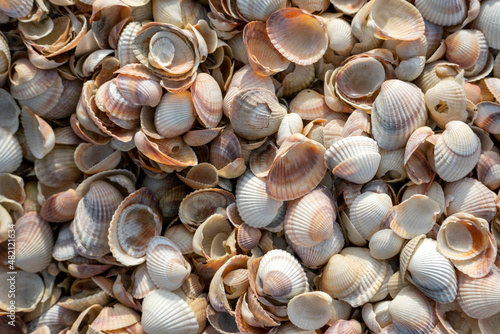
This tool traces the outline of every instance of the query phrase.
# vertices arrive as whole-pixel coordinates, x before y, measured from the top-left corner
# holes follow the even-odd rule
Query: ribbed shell
[[[236,2],[239,13],[242,17],[248,21],[266,21],[272,13],[280,9],[286,8],[288,5],[288,0],[264,0],[256,2],[249,0],[237,0]]]
[[[207,129],[208,128],[213,128],[217,126],[223,115],[222,105],[223,99],[221,90],[216,80],[211,76],[205,73],[199,73],[191,87],[192,100],[197,114]]]
[[[475,279],[461,273],[458,274],[458,284],[459,288],[457,298],[459,304],[465,314],[475,319],[484,319],[492,316],[499,312],[500,312],[500,269],[494,266],[488,275],[482,278]]]
[[[155,125],[159,134],[166,138],[172,138],[187,132],[193,125],[196,119],[196,112],[192,100],[191,92],[186,92],[176,93],[178,94],[170,93],[165,94],[161,100],[155,112]]]
[[[290,321],[298,327],[307,330],[315,330],[324,326],[333,315],[332,298],[326,293],[319,291],[312,292],[306,292],[294,297],[287,305],[287,313]]]
[[[195,314],[188,304],[183,298],[172,292],[160,289],[149,292],[144,299],[142,306],[142,316],[141,321],[144,331],[150,334],[162,334],[166,333],[173,334],[197,334],[199,329]]]
[[[488,151],[481,154],[478,163],[476,167],[477,169],[478,180],[492,190],[497,189],[500,185],[500,155],[493,151]]]
[[[92,327],[98,330],[103,331],[108,331],[115,330],[131,326],[135,324],[140,321],[140,317],[138,313],[131,309],[121,304],[118,303],[111,306],[105,307],[102,310],[92,323]]]
[[[443,26],[452,26],[461,23],[465,19],[467,12],[466,0],[448,0],[444,1],[440,0],[416,0],[415,5],[425,19],[435,24]]]
[[[478,104],[477,107],[478,110],[477,117],[474,122],[478,126],[492,134],[500,134],[500,104],[488,101],[485,101]]]
[[[4,129],[0,127],[0,173],[11,173],[15,171],[20,165],[22,161],[23,156],[22,152],[21,147],[17,139],[11,133]]]
[[[129,64],[135,63],[139,63],[133,51],[133,39],[141,27],[141,22],[130,22],[121,30],[120,36],[118,40],[117,51],[117,57],[120,63],[120,66],[123,67]]]
[[[35,166],[34,170],[39,181],[45,185],[51,187],[59,187],[71,184],[80,178],[81,172],[76,165],[74,161],[74,155],[75,147],[64,145],[56,145],[44,158],[35,160]]]
[[[271,199],[266,192],[266,181],[255,176],[251,171],[247,171],[244,175],[239,178],[236,187],[236,203],[238,207],[238,212],[245,223],[254,228],[260,228],[264,227],[272,222],[278,213],[279,209],[283,205],[283,201]]]
[[[75,214],[75,218],[71,224],[71,227],[79,254],[89,258],[99,258],[110,251],[108,243],[108,231],[113,214],[123,199],[123,195],[113,186],[103,181],[96,181],[91,184],[88,193],[80,200]]]
[[[327,31],[329,39],[329,47],[333,50],[340,55],[348,56],[350,53],[356,41],[355,37],[353,36],[352,31],[350,24],[346,21],[340,18],[331,18],[327,25]]]
[[[323,95],[313,90],[309,89],[305,89],[298,93],[290,102],[290,111],[299,115],[302,120],[314,120],[320,118],[324,118],[331,114],[332,110],[326,105],[325,100]]]
[[[475,21],[473,21],[472,27],[479,30],[483,32],[490,47],[496,49],[500,49],[500,23],[497,19],[500,11],[500,0],[488,0],[482,2],[480,7],[480,11]]]
[[[350,207],[350,211],[349,218],[359,234],[366,240],[370,240],[373,234],[379,230],[384,219],[392,206],[392,200],[386,193],[379,194],[374,192],[368,191],[356,197],[351,206]]]
[[[424,195],[417,194],[404,201],[394,208],[395,215],[390,224],[391,229],[399,236],[406,239],[410,239],[419,235],[427,233],[431,230],[435,223],[438,215],[442,212],[437,202]]]
[[[65,261],[70,259],[78,255],[78,252],[74,240],[72,232],[71,233],[70,223],[68,223],[63,225],[59,231],[54,247],[52,255],[57,261]]]
[[[394,325],[398,333],[405,334],[411,334],[430,333],[434,327],[437,320],[435,314],[434,309],[428,299],[414,287],[405,287],[398,294],[391,302],[389,306],[389,311]]]
[[[15,233],[16,237],[15,250],[16,256],[15,263],[16,267],[29,272],[35,273],[44,270],[50,263],[52,256],[52,252],[54,245],[52,230],[47,222],[36,212],[29,212],[17,220],[15,227]]]
[[[414,84],[398,80],[387,80],[382,84],[380,92],[374,102],[371,116],[373,137],[381,148],[390,150],[400,148],[405,146],[408,139],[415,129],[425,125],[427,118],[427,111],[425,105],[424,96],[421,90]]]
[[[368,182],[374,177],[379,166],[381,157],[379,153],[377,142],[370,138],[362,136],[356,136],[343,139],[332,144],[325,154],[325,162],[328,169],[332,170],[333,174],[337,176],[358,184],[363,184]]]
[[[376,28],[375,31],[375,37],[383,39],[410,40],[416,40],[424,34],[425,28],[424,21],[418,10],[411,4],[404,0],[378,0],[372,7],[370,14],[370,16]],[[386,8],[391,8],[390,12]]]
[[[189,231],[183,224],[179,224],[170,227],[165,231],[164,236],[168,238],[177,245],[182,254],[188,254],[193,252],[192,240],[193,240],[194,233]]]
[[[372,236],[369,243],[370,253],[371,256],[377,259],[385,260],[393,257],[399,254],[405,240],[399,236],[390,229],[386,229],[375,232]]]
[[[336,215],[333,199],[329,192],[324,187],[319,187],[304,196],[289,203],[284,222],[284,226],[285,234],[292,244],[304,247],[312,247],[331,237],[334,232],[334,227]]]

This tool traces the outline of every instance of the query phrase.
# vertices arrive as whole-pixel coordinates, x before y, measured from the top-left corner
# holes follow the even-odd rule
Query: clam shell
[[[446,128],[446,124],[451,121],[460,121],[465,122],[467,119],[467,98],[464,88],[458,83],[452,80],[443,80],[428,90],[425,94],[425,101],[430,113],[431,118],[436,122],[439,127]]]
[[[158,201],[152,192],[146,188],[141,188],[124,199],[117,208],[110,223],[108,237],[110,250],[117,261],[127,266],[137,265],[145,261],[146,254],[148,250],[148,245],[153,238],[161,233],[161,214]]]
[[[159,134],[166,138],[173,138],[186,132],[194,125],[196,113],[192,100],[191,92],[183,92],[177,94],[169,93],[165,94],[161,100],[155,112],[155,125]]]
[[[476,167],[479,181],[488,187],[493,190],[500,187],[500,155],[493,151],[488,151],[481,154],[478,163]]]
[[[362,332],[362,327],[360,323],[356,320],[352,319],[353,320],[339,320],[337,321],[328,328],[324,333],[327,334],[336,334],[334,333],[343,334],[361,334]]]
[[[123,28],[120,34],[118,41],[116,54],[122,68],[128,64],[139,63],[133,51],[133,39],[141,27],[141,22],[130,22]]]
[[[266,192],[266,181],[255,176],[251,171],[247,171],[244,175],[239,178],[236,187],[236,202],[240,216],[247,225],[256,228],[261,228],[270,224],[276,216],[283,203],[282,201],[272,199]]]
[[[390,150],[380,149],[381,161],[376,174],[377,178],[390,182],[394,182],[399,181],[406,178],[407,174],[406,170],[404,166],[404,162],[405,148],[394,150]]]
[[[29,312],[35,310],[36,306],[42,299],[44,291],[44,285],[42,280],[39,275],[23,271],[19,271],[15,274],[16,288],[16,297],[15,310],[19,312]],[[10,299],[8,297],[10,285],[8,279],[13,275],[6,272],[0,275],[1,280],[2,279],[0,286],[0,308],[6,311],[10,305]]]
[[[131,309],[123,305],[118,303],[108,307],[104,307],[97,317],[92,321],[91,326],[96,330],[104,331],[108,331],[120,329],[134,325],[140,321],[140,317],[138,313]]]
[[[497,0],[487,0],[481,4],[480,10],[476,20],[473,21],[472,27],[479,30],[483,32],[490,47],[496,49],[500,49],[500,27],[498,22],[495,18],[497,14],[500,10],[500,2]]]
[[[265,0],[257,3],[252,1],[246,0],[237,0],[236,2],[239,13],[245,20],[250,21],[266,21],[272,13],[276,11],[287,7],[288,5],[287,0]]]
[[[153,334],[167,333],[178,334],[197,334],[199,330],[199,326],[195,314],[186,301],[175,293],[160,289],[149,292],[143,300],[141,322],[145,332]]]
[[[370,240],[373,234],[379,230],[384,219],[384,218],[392,207],[392,200],[386,193],[379,194],[374,192],[368,191],[356,197],[350,207],[350,212],[349,217],[352,224],[358,233],[366,240]]]
[[[222,214],[216,213],[206,219],[196,230],[193,239],[193,250],[196,254],[201,255],[208,259],[215,259],[222,258],[226,255],[227,251],[225,247],[226,241],[232,232],[232,227],[228,220]]]
[[[446,211],[448,216],[461,212],[470,214],[478,218],[482,218],[489,222],[493,219],[496,213],[496,209],[495,205],[496,195],[480,182],[471,178],[464,178],[458,181],[446,184],[444,188],[444,193],[448,203]]]
[[[19,126],[19,115],[21,110],[12,96],[5,89],[0,89],[0,100],[3,107],[0,111],[0,116],[3,121],[2,127],[9,132],[13,134],[16,132]],[[1,38],[0,41],[1,44]]]
[[[155,285],[160,288],[160,291],[172,291],[178,289],[189,275],[191,271],[191,266],[188,261],[184,258],[180,251],[174,243],[167,238],[158,236],[152,238],[148,245],[148,248],[146,256],[148,273]]]
[[[478,110],[477,117],[474,122],[478,126],[492,134],[500,134],[500,104],[487,101],[485,101],[478,104],[477,107]]]
[[[185,176],[177,174],[178,178],[185,184],[194,189],[198,189],[209,188],[217,186],[219,181],[218,172],[216,168],[212,165],[207,163],[202,163],[195,166],[191,167]]]
[[[299,92],[290,102],[289,108],[292,113],[296,113],[300,116],[302,120],[314,120],[320,118],[324,118],[331,114],[332,110],[326,105],[325,101],[324,96],[311,89],[306,89]]]
[[[256,228],[252,227],[247,224],[241,224],[238,229],[237,237],[238,245],[244,250],[251,250],[257,246],[261,238],[262,234],[260,230]]]
[[[500,312],[500,299],[499,295],[500,289],[500,270],[494,266],[490,272],[483,278],[472,278],[462,273],[458,273],[458,287],[459,285],[457,300],[464,313],[474,319],[484,319],[492,316],[499,312]]]
[[[76,247],[69,223],[63,225],[59,231],[54,247],[52,255],[57,261],[65,261],[73,258],[78,255],[78,251]]]
[[[333,199],[328,191],[323,187],[319,187],[304,196],[291,202],[288,206],[284,222],[284,226],[285,234],[292,244],[304,247],[310,247],[315,246],[325,240],[330,238],[334,232],[334,227],[336,215]]]
[[[329,39],[329,48],[331,49],[340,55],[349,56],[356,40],[352,32],[351,26],[348,22],[341,18],[333,18],[328,21],[327,27],[327,31]]]
[[[56,145],[50,152],[41,159],[35,160],[35,173],[40,182],[49,187],[59,187],[68,185],[74,182],[80,178],[81,172],[77,167],[74,161],[74,154],[75,150],[74,147],[63,145]]]
[[[410,239],[419,235],[427,233],[432,229],[441,210],[438,203],[424,195],[417,194],[404,201],[394,208],[395,215],[390,224],[390,228],[399,236],[406,239]]]
[[[85,174],[96,174],[103,171],[114,169],[121,161],[121,152],[113,149],[111,146],[105,145],[95,145],[88,143],[81,143],[76,149],[74,153],[74,160],[77,167]]]
[[[423,17],[427,20],[435,24],[443,26],[452,26],[460,23],[466,18],[467,8],[465,2],[458,0],[452,0],[445,2],[441,2],[438,0],[416,0],[415,5]]]
[[[266,191],[269,196],[276,200],[292,200],[300,197],[310,192],[319,184],[325,173],[326,169],[324,162],[324,157],[325,149],[322,145],[299,134],[295,134],[288,137],[277,152],[276,157],[267,177],[266,184]]]
[[[481,144],[479,139],[475,133],[471,130],[469,126],[462,122],[458,121],[452,121],[447,123],[445,131],[438,139],[434,149],[434,159],[436,172],[442,179],[448,182],[456,181],[462,178],[472,171],[477,163],[481,152]]]
[[[291,299],[287,306],[288,317],[293,324],[302,329],[309,330],[315,330],[321,328],[328,322],[332,315],[332,298],[326,293],[319,291],[313,292],[305,292]]]
[[[197,76],[191,87],[192,100],[197,114],[203,123],[208,128],[213,128],[217,126],[223,115],[222,105],[223,99],[221,89],[213,77],[204,73],[197,74]]]
[[[437,320],[432,305],[427,298],[414,287],[404,287],[391,302],[389,306],[389,310],[394,326],[398,332],[407,334],[412,333],[420,333],[431,332]]]
[[[457,64],[464,69],[469,69],[477,62],[481,51],[481,47],[477,32],[481,35],[482,39],[485,37],[479,31],[463,29],[456,32],[450,35],[445,39],[446,49],[446,56],[449,61]]]
[[[325,53],[328,47],[328,38],[325,25],[322,21],[311,14],[297,8],[286,8],[274,12],[267,21],[267,32],[271,41],[274,46],[285,58],[294,63],[301,65],[307,65],[312,64],[319,60]]]
[[[193,253],[193,249],[192,242],[194,235],[194,233],[190,232],[183,224],[179,224],[170,227],[165,231],[164,236],[168,238],[177,245],[182,254],[186,254]]]
[[[265,254],[260,263],[257,273],[257,293],[261,295],[266,295],[277,301],[286,303],[291,300],[294,296],[299,295],[308,290],[308,284],[306,276],[301,266],[295,258],[288,253],[282,250],[272,250]]]
[[[137,299],[141,299],[145,297],[149,292],[156,289],[156,288],[148,273],[147,268],[147,264],[143,263],[136,268],[133,276],[134,278],[132,288],[132,296]]]
[[[198,227],[202,223],[210,216],[215,213],[218,208],[224,208],[234,202],[234,196],[230,193],[221,189],[213,189],[209,188],[196,191],[184,197],[179,207],[179,218],[183,224],[187,225],[187,227],[192,226]]]
[[[379,153],[377,142],[370,138],[359,136],[345,138],[332,144],[325,154],[325,162],[327,167],[331,170],[334,175],[358,184],[364,184],[371,180],[375,175],[378,168],[381,157]]]
[[[418,87],[410,83],[398,80],[387,80],[382,84],[380,93],[375,100],[372,111],[372,128],[373,136],[380,147],[389,150],[396,149],[404,147],[410,136],[417,128],[424,126],[427,118],[427,113],[425,107],[424,96]]]
[[[410,40],[416,40],[423,35],[425,30],[424,21],[419,11],[414,6],[403,0],[378,0],[372,7],[370,16],[375,26],[375,37],[383,39]],[[386,9],[391,8],[390,14]]]
[[[294,134],[298,133],[302,133],[303,127],[303,122],[299,114],[293,113],[289,113],[283,117],[278,130],[276,144],[280,147],[286,139],[288,137]]]
[[[370,239],[369,245],[370,251],[370,255],[376,259],[385,260],[393,257],[399,254],[405,240],[399,236],[390,229],[386,229],[375,232]]]
[[[0,172],[5,173],[10,173],[15,171],[21,164],[23,155],[22,152],[21,147],[17,139],[8,131],[0,127],[0,144],[1,142],[0,151]]]

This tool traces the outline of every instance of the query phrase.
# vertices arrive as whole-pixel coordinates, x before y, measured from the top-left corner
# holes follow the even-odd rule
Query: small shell
[[[458,284],[459,288],[457,298],[459,304],[465,314],[475,319],[484,319],[492,316],[499,312],[500,312],[500,269],[494,266],[493,267],[489,274],[482,278],[472,278],[462,273],[458,274],[459,282]]]
[[[350,207],[350,212],[349,217],[352,224],[360,235],[366,240],[370,240],[373,234],[379,230],[384,219],[384,218],[392,207],[392,200],[386,193],[379,194],[374,192],[368,191],[356,197]]]
[[[376,232],[372,236],[369,243],[370,253],[371,256],[377,259],[385,260],[393,257],[399,254],[405,240],[399,236],[390,229],[385,229]]]
[[[292,200],[300,197],[308,193],[318,185],[324,176],[326,169],[324,162],[325,149],[322,145],[299,134],[295,134],[288,137],[277,152],[275,160],[269,172],[266,183],[266,190],[268,195],[272,198],[278,200]]]
[[[430,333],[434,327],[437,320],[433,307],[427,298],[414,287],[404,287],[391,302],[389,306],[389,310],[394,326],[399,333]]]
[[[264,0],[260,2],[256,3],[252,1],[243,0],[236,1],[239,13],[245,20],[249,21],[266,21],[272,13],[280,9],[287,7],[287,1],[281,0]]]
[[[394,209],[395,215],[390,224],[391,229],[399,236],[406,239],[410,239],[419,235],[428,233],[432,228],[436,222],[438,216],[441,212],[441,210],[438,203],[426,196],[417,194],[412,196],[398,205]]]
[[[403,0],[378,0],[372,7],[370,16],[375,26],[375,37],[383,39],[410,40],[416,40],[423,35],[425,30],[424,20],[418,10],[414,6]],[[391,8],[390,14],[386,9]]]
[[[314,120],[320,118],[324,118],[331,114],[332,110],[326,105],[325,101],[324,96],[311,89],[306,89],[298,93],[290,102],[290,111],[299,115],[302,120]]]
[[[276,145],[281,146],[286,139],[288,137],[294,134],[298,133],[302,133],[303,127],[303,122],[299,114],[294,113],[290,113],[285,115],[280,124],[277,134]]]
[[[452,80],[443,80],[430,89],[425,94],[425,101],[430,113],[431,118],[436,122],[438,126],[444,129],[449,121],[460,121],[465,122],[467,119],[467,100],[464,88],[458,83]]]
[[[176,93],[178,94],[170,93],[165,94],[161,100],[155,112],[155,125],[159,134],[166,138],[172,138],[187,132],[193,125],[196,119],[196,114],[192,99],[191,93],[186,91],[186,92]]]
[[[155,284],[162,291],[166,290],[171,291],[178,289],[189,275],[191,271],[191,266],[188,261],[184,258],[180,251],[174,243],[167,238],[158,236],[155,236],[149,243],[146,256],[148,273],[151,279]]]
[[[472,27],[479,30],[483,32],[490,47],[496,49],[500,49],[500,27],[498,22],[495,18],[500,10],[500,2],[497,0],[487,0],[481,4],[480,10],[476,20],[473,21]]]
[[[17,131],[19,124],[19,115],[21,110],[12,96],[5,90],[0,88],[0,100],[3,107],[0,111],[0,116],[3,120],[2,127],[9,132],[13,134]],[[1,46],[1,36],[0,38],[0,48]],[[1,68],[1,60],[0,62],[0,70]],[[0,82],[1,80],[1,73],[0,75]]]
[[[478,60],[481,51],[481,47],[479,39],[479,35],[484,39],[482,33],[476,30],[472,30],[462,29],[450,35],[445,39],[446,49],[446,57],[449,61],[457,64],[464,69],[468,69],[473,66]]]
[[[456,181],[462,178],[472,171],[477,163],[481,152],[481,144],[479,139],[469,126],[462,122],[458,121],[452,121],[447,123],[445,131],[438,139],[434,149],[434,159],[436,172],[444,181],[451,182]]]
[[[194,235],[194,233],[189,231],[183,224],[179,224],[170,227],[165,231],[164,236],[168,238],[177,245],[182,254],[186,254],[193,253],[193,249],[192,242]]]
[[[337,321],[328,328],[324,333],[325,334],[361,334],[362,332],[362,327],[360,323],[356,320],[352,319],[353,320],[339,320]]]
[[[405,149],[401,148],[396,150],[390,150],[380,149],[381,160],[376,175],[377,178],[384,180],[388,182],[396,182],[407,178],[407,174],[406,170],[404,166],[404,161]]]
[[[267,22],[267,31],[272,44],[285,58],[294,63],[301,65],[307,65],[312,64],[319,60],[325,53],[328,47],[328,37],[324,23],[313,15],[297,8],[286,8],[274,12],[269,18]]]
[[[73,258],[77,256],[78,252],[76,247],[69,223],[63,225],[59,231],[54,247],[52,255],[57,261],[65,261]]]
[[[496,195],[480,182],[471,178],[464,178],[458,181],[446,184],[444,189],[444,193],[447,200],[447,207],[446,211],[448,216],[461,212],[470,214],[476,217],[484,219],[489,222],[493,219],[496,213],[496,207],[495,205]]]
[[[225,246],[227,240],[233,231],[230,223],[222,214],[216,213],[206,219],[196,230],[193,239],[193,251],[197,254],[209,259],[217,259],[224,258],[228,252]]]
[[[478,163],[476,167],[477,170],[478,180],[492,190],[497,189],[500,185],[500,155],[493,151],[488,151],[481,154]]]
[[[313,292],[305,292],[291,299],[287,306],[288,317],[293,324],[302,329],[309,330],[315,330],[321,328],[328,322],[332,315],[332,298],[326,293],[319,291]]]
[[[29,312],[35,310],[36,306],[42,299],[44,292],[44,284],[39,275],[22,271],[18,271],[15,276],[16,288],[16,302],[14,307],[16,312]],[[6,272],[0,275],[1,282],[0,287],[0,308],[6,312],[11,304],[8,297],[10,288],[10,281],[8,280],[13,275]]]
[[[266,295],[277,301],[286,303],[291,300],[294,296],[298,295],[308,290],[308,285],[306,276],[301,266],[295,258],[288,253],[282,250],[272,250],[265,254],[260,263],[257,273],[256,292],[261,295]]]
[[[151,334],[161,334],[165,333],[180,334],[197,334],[199,330],[199,326],[194,312],[186,301],[175,293],[159,289],[148,293],[144,299],[142,307],[142,316],[141,321],[144,331]]]
[[[80,178],[81,172],[77,167],[74,161],[74,147],[63,145],[56,145],[50,152],[41,159],[35,160],[35,173],[40,182],[47,186],[54,187],[59,187],[71,184]]]
[[[23,156],[22,152],[21,147],[17,139],[8,131],[0,127],[0,144],[1,142],[0,151],[0,173],[11,173],[15,171],[21,164]]]
[[[140,321],[140,317],[138,313],[131,309],[119,303],[110,306],[104,307],[97,317],[93,320],[91,324],[92,328],[102,331],[109,331],[121,329],[131,326],[135,324]]]
[[[332,144],[325,154],[325,163],[332,173],[337,176],[358,184],[363,184],[368,182],[374,177],[379,166],[381,157],[379,153],[379,149],[377,143],[371,138],[359,136],[345,138]]]
[[[221,189],[214,189],[211,188],[207,189],[202,189],[191,193],[183,198],[179,208],[179,220],[188,227],[191,226],[198,227],[202,223],[210,216],[216,212],[217,208],[225,208],[230,204],[234,202],[234,196],[230,193]]]
[[[261,238],[262,234],[260,230],[256,228],[250,226],[244,223],[239,226],[237,236],[238,245],[244,250],[251,250],[257,246]]]
[[[329,48],[331,49],[340,55],[349,56],[356,41],[355,37],[353,36],[351,27],[348,22],[341,18],[331,18],[328,22],[327,27],[327,31],[329,39]]]
[[[271,224],[284,202],[270,198],[266,191],[266,181],[256,177],[252,172],[248,171],[238,179],[236,190],[236,203],[238,207],[238,212],[245,223],[254,228],[261,228]]]
[[[424,126],[427,118],[427,112],[425,107],[424,96],[421,90],[416,86],[410,83],[398,80],[387,80],[382,84],[380,93],[375,100],[372,111],[372,127],[373,137],[381,148],[390,150],[404,147],[410,136],[417,128]]]
[[[221,89],[213,77],[204,73],[197,74],[197,76],[191,87],[192,98],[194,107],[198,116],[206,128],[213,128],[217,126],[223,116],[222,103],[223,101]]]
[[[500,104],[487,101],[485,101],[478,104],[477,107],[478,110],[477,117],[474,122],[476,125],[492,134],[500,134]]]
[[[446,26],[452,26],[460,23],[466,18],[467,8],[464,2],[460,0],[451,0],[446,2],[442,2],[438,0],[416,0],[415,5],[425,19],[437,25]]]
[[[293,245],[305,247],[312,247],[331,237],[334,232],[334,225],[336,217],[335,209],[333,199],[328,191],[324,187],[319,187],[304,196],[289,203],[284,223],[285,234]]]
[[[100,172],[116,168],[121,161],[121,152],[115,150],[111,147],[107,145],[95,145],[88,143],[82,143],[75,149],[74,158],[75,163],[80,170],[86,174],[96,174]]]

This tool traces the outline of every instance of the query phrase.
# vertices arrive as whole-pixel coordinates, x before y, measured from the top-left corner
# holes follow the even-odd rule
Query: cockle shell
[[[16,297],[15,310],[19,312],[29,312],[35,310],[36,306],[43,296],[44,290],[44,285],[42,280],[38,274],[30,273],[20,270],[15,276],[16,286]],[[8,297],[10,285],[8,279],[11,275],[6,272],[1,274],[0,273],[0,278],[2,278],[2,284],[0,284],[0,290],[2,293],[0,299],[0,308],[5,311],[7,311],[10,304],[10,300]]]
[[[21,147],[17,139],[8,131],[0,127],[0,141],[1,145],[0,150],[0,172],[5,173],[5,172],[10,173],[15,171],[20,165],[22,161],[23,154],[22,153]]]
[[[4,107],[0,111],[0,117],[2,117],[3,122],[2,127],[6,130],[11,133],[15,133],[19,126],[19,115],[21,110],[12,96],[12,95],[5,90],[0,88],[0,101]],[[0,41],[1,44],[1,38]]]
[[[493,151],[486,151],[480,155],[478,163],[476,167],[478,178],[479,181],[488,187],[493,190],[496,189],[500,186],[500,155]]]
[[[332,315],[332,298],[327,293],[319,291],[313,292],[305,292],[291,299],[287,306],[287,312],[291,322],[301,329],[309,330],[313,330],[321,328],[328,322]]]
[[[500,289],[500,271],[497,267],[493,266],[492,270],[485,277],[479,278],[472,278],[462,273],[458,273],[458,291],[457,300],[464,313],[475,319],[484,319],[492,316],[500,311],[499,295]]]
[[[500,48],[500,39],[499,35],[500,27],[498,23],[494,18],[497,14],[500,9],[500,2],[497,0],[488,0],[481,4],[480,10],[477,18],[472,25],[472,27],[479,30],[483,32],[490,47],[496,49]]]
[[[436,222],[438,215],[442,212],[437,202],[424,195],[415,194],[392,209],[394,210],[394,218],[391,220],[390,225],[391,229],[399,236],[406,239],[410,239],[419,235],[427,233],[430,231]]]
[[[204,73],[197,74],[197,77],[191,87],[191,93],[194,107],[198,116],[207,128],[213,128],[217,126],[223,115],[222,104],[223,100],[220,88],[214,78],[209,75]]]
[[[362,238],[369,241],[373,234],[379,230],[384,219],[392,206],[392,200],[386,193],[379,194],[371,191],[367,191],[356,197],[349,208],[349,218],[353,226]]]
[[[402,0],[377,0],[372,7],[370,16],[375,26],[375,37],[383,39],[412,40],[417,39],[423,35],[425,28],[424,21],[419,11],[412,5]],[[391,7],[391,13],[387,12],[386,8]]]

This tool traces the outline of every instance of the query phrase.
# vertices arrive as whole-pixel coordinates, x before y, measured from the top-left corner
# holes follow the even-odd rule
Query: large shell
[[[267,22],[267,31],[272,44],[284,57],[290,61],[300,65],[307,65],[312,64],[319,60],[325,53],[328,47],[328,38],[325,25],[323,21],[308,13],[297,8],[286,8],[275,12],[270,16]]]
[[[452,26],[461,23],[465,19],[467,11],[465,1],[459,0],[451,0],[443,2],[438,0],[416,0],[415,5],[425,19],[435,24],[445,26]]]
[[[172,138],[187,132],[193,125],[196,119],[196,114],[191,94],[190,92],[182,92],[177,94],[171,93],[165,94],[161,100],[155,112],[155,123],[156,129],[160,135],[166,138]]]
[[[295,134],[288,137],[277,152],[275,160],[269,172],[266,183],[266,191],[271,198],[278,200],[292,200],[300,197],[306,194],[315,188],[320,182],[325,174],[326,168],[324,162],[325,149],[322,145],[299,134]]]
[[[500,10],[500,1],[496,0],[488,0],[481,3],[480,12],[473,24],[473,28],[477,29],[483,32],[490,47],[496,49],[500,49],[500,27],[499,22],[495,18]]]
[[[415,40],[422,36],[424,33],[425,28],[424,21],[420,13],[414,6],[403,0],[378,0],[372,7],[370,16],[373,21],[376,28],[375,31],[375,37],[383,39],[408,40]],[[387,8],[391,8],[391,11],[387,11]]]
[[[55,145],[55,147],[46,155],[41,159],[35,160],[35,173],[40,182],[49,187],[59,187],[68,185],[74,182],[80,178],[81,172],[75,164],[74,157],[75,148],[67,145]]]
[[[421,90],[413,84],[398,80],[387,80],[382,84],[380,93],[375,100],[372,111],[372,128],[373,136],[380,147],[389,150],[404,147],[411,134],[418,128],[425,125],[427,118],[427,112],[425,107],[424,96]]]
[[[364,184],[371,180],[376,174],[381,158],[377,142],[370,138],[361,136],[355,136],[342,139],[332,144],[325,154],[325,162],[327,167],[331,170],[334,175],[358,184]]]
[[[488,187],[493,190],[500,187],[500,155],[493,151],[487,151],[480,155],[478,163],[476,167],[479,181]]]
[[[336,215],[333,199],[328,191],[323,187],[319,187],[302,197],[293,201],[288,205],[284,223],[285,234],[292,244],[304,247],[310,247],[315,246],[325,240],[330,238],[334,232],[334,227]]]

